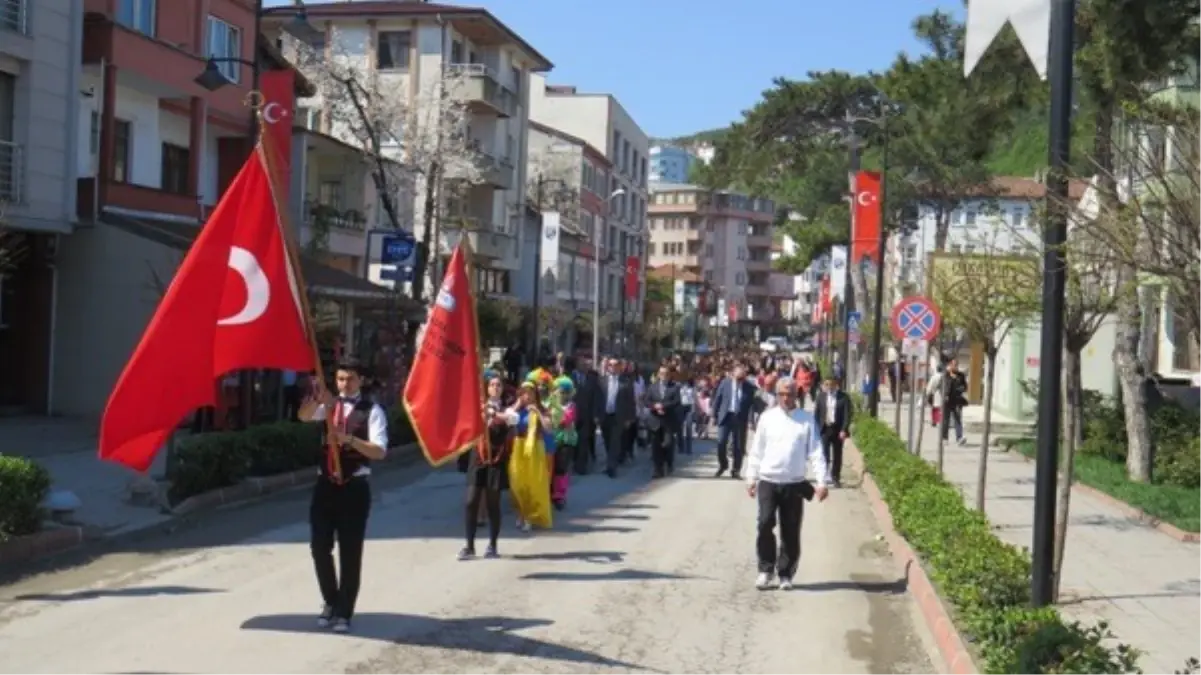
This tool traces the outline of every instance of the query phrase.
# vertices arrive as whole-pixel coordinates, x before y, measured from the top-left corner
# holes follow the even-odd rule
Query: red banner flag
[[[159,449],[184,416],[198,408],[215,404],[215,379],[234,370],[265,368],[304,371],[312,370],[316,361],[296,282],[298,272],[292,268],[266,165],[261,144],[244,164],[185,257],[110,396],[101,422],[99,457],[146,472]]]
[[[279,185],[286,187],[290,185],[291,175],[291,149],[295,102],[295,71],[291,69],[268,70],[261,73],[259,89],[262,95],[260,117],[263,122],[264,133],[270,134],[273,142],[272,147],[275,151],[272,164],[277,174]]]
[[[632,300],[637,298],[639,291],[639,282],[638,278],[639,268],[639,259],[635,256],[628,256],[626,260],[624,281],[626,298]]]
[[[855,183],[855,200],[853,208],[853,232],[850,264],[861,265],[864,258],[870,258],[878,265],[880,264],[879,239],[881,225],[880,194],[881,175],[877,172],[869,171],[861,171],[856,174]]]
[[[439,466],[474,447],[484,434],[482,376],[476,306],[467,261],[467,254],[461,242],[452,256],[403,392],[403,403],[418,441],[427,460],[432,466]]]
[[[830,278],[827,276],[821,280],[820,293],[820,308],[823,316],[830,314],[832,308],[831,285]]]

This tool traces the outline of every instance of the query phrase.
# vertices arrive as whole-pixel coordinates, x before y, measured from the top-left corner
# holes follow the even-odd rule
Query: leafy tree
[[[968,339],[983,345],[986,361],[984,404],[984,429],[981,441],[976,496],[976,509],[984,513],[987,481],[987,465],[991,426],[992,398],[994,388],[996,359],[1000,348],[1013,328],[1022,324],[1039,307],[1040,269],[1037,257],[1030,255],[1013,255],[1008,247],[999,247],[994,232],[976,244],[980,254],[964,255],[938,254],[931,262],[931,293],[948,323],[962,329]]]
[[[1155,3],[1143,3],[1132,0],[1086,0],[1080,3],[1076,17],[1077,28],[1076,75],[1084,95],[1096,105],[1093,154],[1102,210],[1114,213],[1123,208],[1118,197],[1114,163],[1114,127],[1125,104],[1142,102],[1146,97],[1146,85],[1170,75],[1183,72],[1201,48],[1197,25],[1201,4],[1200,0],[1161,0]],[[1151,476],[1151,438],[1143,386],[1146,366],[1140,361],[1141,313],[1139,294],[1130,290],[1138,287],[1138,267],[1127,259],[1116,264],[1117,288],[1125,290],[1119,295],[1116,314],[1114,360],[1117,368],[1125,412],[1128,445],[1127,468],[1131,481],[1148,482]],[[1140,232],[1136,249],[1143,253],[1154,249],[1147,232]]]

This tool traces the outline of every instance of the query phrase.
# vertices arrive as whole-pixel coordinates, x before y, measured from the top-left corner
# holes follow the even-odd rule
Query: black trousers
[[[583,420],[577,425],[578,437],[578,445],[575,453],[574,470],[579,475],[587,474],[596,461],[596,422],[592,420]]]
[[[747,430],[746,425],[739,423],[731,417],[731,422],[720,424],[718,428],[717,447],[719,467],[725,469],[730,467],[726,448],[732,443],[733,447],[733,465],[731,470],[735,473],[740,473],[745,453]]]
[[[759,573],[775,573],[782,578],[794,578],[800,558],[800,542],[804,505],[801,483],[778,484],[760,480],[757,484],[757,496],[758,508],[756,549]],[[779,543],[774,531],[779,524]]]
[[[325,604],[332,607],[336,617],[352,619],[360,587],[363,548],[371,501],[370,487],[366,477],[353,478],[340,486],[323,477],[319,477],[315,485],[310,508],[311,550],[319,587]],[[338,549],[338,569],[334,569],[333,550],[336,541]]]
[[[603,431],[606,450],[606,465],[608,469],[616,469],[619,464],[632,456],[634,443],[637,432],[637,425],[635,421],[622,422],[616,414],[607,414],[603,423]]]
[[[648,428],[648,435],[651,446],[653,466],[656,474],[661,474],[674,467],[675,444],[673,432],[668,420],[661,420],[657,427]]]
[[[841,427],[833,425],[823,425],[821,432],[822,447],[823,455],[829,469],[831,479],[836,482],[840,480],[843,457],[844,440],[840,438]]]

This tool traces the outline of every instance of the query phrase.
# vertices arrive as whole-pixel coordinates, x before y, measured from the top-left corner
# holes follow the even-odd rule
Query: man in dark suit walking
[[[575,458],[575,472],[579,475],[587,475],[596,464],[596,434],[599,420],[603,418],[604,413],[600,377],[595,368],[589,367],[583,372],[578,371],[572,376],[577,388],[575,398],[577,420],[578,446]]]
[[[606,452],[606,475],[615,479],[618,465],[627,454],[632,454],[633,429],[638,420],[633,377],[622,372],[618,359],[609,359],[606,364],[606,373],[601,382],[601,406],[604,412],[602,427]]]
[[[838,380],[832,376],[826,380],[816,402],[814,414],[820,429],[823,452],[830,474],[831,483],[836,487],[840,487],[840,479],[844,442],[849,435],[853,414],[850,398],[840,390]]]
[[[672,371],[667,365],[659,367],[657,380],[647,389],[647,406],[650,413],[645,421],[652,450],[655,478],[661,478],[674,469],[674,436],[680,401],[680,387],[674,380]]]
[[[711,405],[712,413],[718,427],[718,436],[717,440],[719,467],[714,477],[721,477],[730,467],[726,448],[733,442],[733,461],[731,477],[739,480],[746,447],[747,431],[756,394],[756,389],[747,378],[747,368],[743,363],[736,363],[730,374],[717,386]]]

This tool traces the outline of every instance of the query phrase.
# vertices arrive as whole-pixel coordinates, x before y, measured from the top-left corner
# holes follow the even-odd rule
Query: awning
[[[420,319],[424,312],[420,304],[407,297],[400,296],[390,289],[370,282],[355,275],[326,265],[308,256],[301,254],[301,271],[304,278],[306,289],[310,294],[335,300],[344,300],[361,304],[375,304],[394,303],[396,310]],[[160,218],[143,215],[136,216],[118,212],[106,208],[100,218],[101,224],[116,227],[130,233],[184,252],[191,246],[200,228],[193,222],[185,219],[174,219],[168,216]]]

